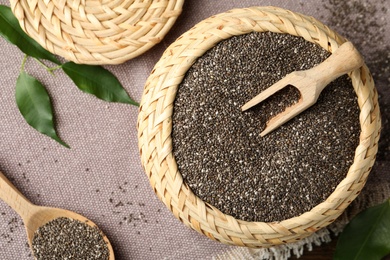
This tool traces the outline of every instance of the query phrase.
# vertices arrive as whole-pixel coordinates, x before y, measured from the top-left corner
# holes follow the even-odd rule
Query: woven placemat
[[[269,247],[280,244],[295,242],[332,223],[359,194],[365,183],[375,159],[381,124],[378,103],[378,97],[373,80],[366,65],[349,74],[358,99],[360,110],[360,124],[361,128],[360,143],[356,149],[354,161],[345,177],[327,199],[309,211],[299,216],[279,222],[249,222],[240,220],[224,213],[197,197],[183,180],[172,152],[172,142],[171,138],[173,105],[178,87],[187,71],[197,58],[201,56],[218,42],[236,35],[246,34],[254,31],[284,33],[302,37],[306,40],[317,44],[331,53],[347,40],[313,18],[276,7],[254,7],[244,9],[235,9],[209,18],[201,22],[184,34],[166,50],[163,56],[156,65],[146,83],[138,119],[138,137],[142,163],[152,186],[157,195],[180,221],[188,226],[212,239],[228,244],[251,247]]]
[[[24,31],[49,51],[73,62],[85,64],[120,64],[143,53],[161,41],[172,26],[181,12],[184,0],[125,0],[111,1],[107,0],[101,1],[85,0],[79,1],[63,0],[45,1],[39,0],[35,1],[25,0],[10,0],[12,9]]]

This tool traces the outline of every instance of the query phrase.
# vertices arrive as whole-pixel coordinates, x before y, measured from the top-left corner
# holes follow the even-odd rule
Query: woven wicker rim
[[[225,214],[198,198],[183,181],[172,152],[172,143],[171,139],[173,104],[178,87],[187,71],[196,60],[217,43],[234,35],[240,35],[255,31],[261,32],[266,31],[296,35],[316,44],[331,52],[346,40],[313,18],[275,7],[252,7],[244,9],[235,9],[209,18],[201,22],[180,37],[167,49],[147,80],[141,102],[138,124],[139,147],[142,164],[156,194],[178,219],[188,226],[212,239],[228,244],[252,247],[265,247],[297,241],[328,225],[336,219],[360,192],[364,185],[375,159],[381,123],[376,91],[373,80],[366,65],[350,73],[351,80],[358,99],[360,110],[360,123],[361,127],[360,142],[355,151],[354,161],[346,176],[328,198],[308,212],[296,217],[277,222],[246,222]]]
[[[119,0],[115,1],[105,0],[101,1],[85,0],[56,0],[52,1],[44,0],[10,0],[12,10],[24,31],[49,51],[73,62],[85,64],[117,64],[122,63],[143,53],[161,41],[172,26],[181,12],[184,0]]]

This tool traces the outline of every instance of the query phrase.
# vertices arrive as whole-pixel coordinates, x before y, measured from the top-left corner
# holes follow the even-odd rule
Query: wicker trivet
[[[34,1],[26,0],[10,0],[12,10],[19,21],[22,28],[25,32],[49,51],[71,61],[84,64],[117,64],[122,63],[143,53],[161,41],[165,35],[172,26],[181,12],[184,0],[124,0],[114,1],[106,0],[102,1],[90,0],[62,0],[46,1],[38,0]]]
[[[141,102],[138,124],[139,147],[142,164],[156,194],[178,219],[188,226],[209,237],[224,243],[252,247],[265,247],[297,241],[328,225],[336,219],[360,192],[364,185],[375,159],[381,124],[376,91],[373,80],[366,65],[350,74],[353,86],[357,96],[360,109],[360,123],[361,127],[360,142],[355,152],[354,161],[345,177],[327,199],[309,211],[297,217],[271,223],[242,221],[225,214],[198,198],[183,181],[172,152],[172,120],[173,106],[178,86],[195,60],[223,39],[255,31],[261,32],[268,31],[279,33],[287,33],[302,37],[308,41],[313,42],[331,52],[346,40],[315,19],[283,9],[272,7],[253,7],[245,9],[237,9],[214,16],[201,22],[180,37],[167,49],[147,80]]]

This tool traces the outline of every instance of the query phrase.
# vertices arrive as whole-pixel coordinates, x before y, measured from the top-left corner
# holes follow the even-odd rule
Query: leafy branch
[[[95,66],[78,64],[71,62],[61,63],[53,54],[49,52],[26,34],[21,28],[18,21],[9,7],[0,4],[0,35],[10,43],[16,45],[22,52],[26,54],[23,60],[19,77],[16,82],[16,86],[15,95],[18,108],[27,123],[39,132],[48,136],[55,140],[62,145],[68,148],[70,147],[59,138],[54,126],[54,118],[52,110],[52,104],[46,88],[35,78],[27,73],[24,68],[28,56],[32,57],[52,75],[55,70],[62,69],[81,91],[91,94],[102,100],[110,102],[116,102],[138,106],[140,105],[130,97],[117,78],[111,72],[100,66]],[[51,68],[45,65],[41,60],[45,60],[53,63],[57,66]]]
[[[381,259],[390,253],[390,198],[383,203],[365,210],[360,213],[348,223],[339,237],[335,252],[334,259],[351,259],[374,260]]]

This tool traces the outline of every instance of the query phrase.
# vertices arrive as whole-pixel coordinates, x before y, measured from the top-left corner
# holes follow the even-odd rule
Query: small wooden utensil
[[[337,49],[324,61],[318,65],[310,69],[302,71],[295,71],[289,74],[279,81],[265,90],[242,106],[242,111],[244,111],[263,101],[283,88],[289,85],[293,86],[299,90],[301,95],[299,101],[274,117],[269,120],[265,129],[261,132],[260,136],[264,136],[316,103],[319,96],[322,91],[329,83],[342,75],[361,67],[364,63],[363,59],[351,42],[346,42]]]
[[[0,172],[0,198],[5,202],[20,215],[24,223],[27,232],[27,236],[28,242],[32,249],[32,241],[35,231],[40,227],[44,225],[50,221],[56,219],[60,217],[64,217],[69,218],[80,221],[89,225],[90,226],[94,227],[98,226],[90,220],[81,215],[74,212],[58,208],[47,207],[39,206],[32,204],[21,192],[17,190],[15,186]],[[109,253],[109,260],[115,260],[113,249],[107,237],[103,234],[103,238],[106,243],[108,247]]]

